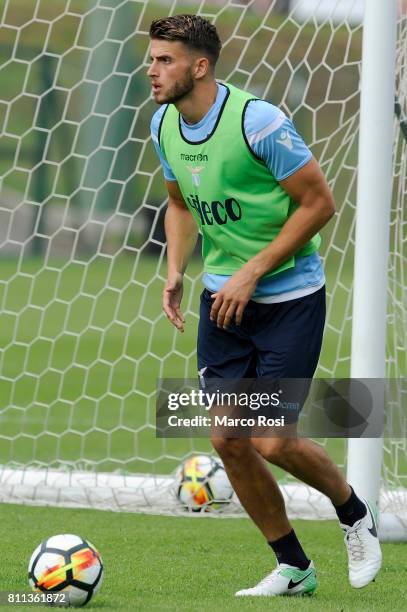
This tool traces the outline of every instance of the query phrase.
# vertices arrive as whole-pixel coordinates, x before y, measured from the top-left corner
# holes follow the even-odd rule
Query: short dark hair
[[[181,42],[193,50],[202,51],[207,55],[213,69],[218,59],[222,45],[215,26],[205,19],[197,15],[183,14],[154,20],[150,27],[150,37],[154,39],[158,39]]]

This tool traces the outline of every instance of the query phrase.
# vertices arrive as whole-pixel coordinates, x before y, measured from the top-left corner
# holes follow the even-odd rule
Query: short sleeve
[[[162,117],[166,109],[165,104],[153,115],[150,126],[153,143],[161,164],[163,169],[165,179],[168,181],[175,181],[177,180],[171,169],[171,168],[165,156],[160,147],[158,137],[159,129]]]
[[[273,175],[279,181],[283,181],[310,161],[312,154],[288,117],[279,109],[270,103],[260,100],[254,100],[249,103],[245,114],[244,123],[245,136],[249,146],[257,157],[262,159]]]

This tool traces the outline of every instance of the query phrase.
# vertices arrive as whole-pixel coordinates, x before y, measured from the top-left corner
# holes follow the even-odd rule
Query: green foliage
[[[9,132],[1,141],[0,172],[8,177],[16,146],[14,137],[23,138],[18,164],[29,171],[42,161],[44,171],[39,180],[48,184],[41,186],[36,184],[30,196],[40,202],[50,195],[48,186],[54,181],[49,162],[61,164],[57,193],[70,196],[79,185],[85,158],[91,158],[83,186],[96,189],[109,178],[111,156],[99,151],[103,146],[118,150],[112,179],[122,180],[127,187],[121,195],[121,210],[132,211],[141,206],[146,189],[143,172],[153,172],[159,164],[152,146],[142,149],[142,144],[149,136],[149,124],[156,107],[151,98],[145,63],[149,43],[148,30],[152,19],[167,15],[170,7],[164,2],[117,2],[113,1],[17,0],[8,3],[0,0],[3,25],[0,29],[0,44],[3,60],[0,64],[0,80],[2,100],[10,104],[9,113],[5,104],[0,104],[0,125]],[[218,79],[227,80],[283,107],[293,118],[306,141],[313,144],[313,153],[320,159],[320,144],[357,112],[361,30],[314,23],[299,24],[273,12],[266,19],[248,7],[206,3],[203,12],[213,16],[224,44],[217,72]],[[339,158],[328,170],[336,170],[343,157],[342,145],[333,139],[324,151],[325,159],[330,159],[337,150]],[[161,202],[164,196],[161,182],[154,180],[148,187],[147,202]],[[172,4],[174,12],[195,12],[203,4],[191,1]],[[102,194],[96,204],[99,210],[112,210],[118,201]],[[24,176],[14,173],[9,186],[21,193],[25,190]],[[35,128],[44,128],[50,131],[50,140],[45,149],[40,134]],[[345,178],[337,180],[338,201],[347,185]],[[93,111],[100,115],[83,123],[95,103]],[[40,111],[34,121],[37,105]],[[98,138],[105,133],[103,142]]]

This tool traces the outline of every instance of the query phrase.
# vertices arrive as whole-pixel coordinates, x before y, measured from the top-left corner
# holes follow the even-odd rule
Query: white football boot
[[[239,597],[242,596],[291,596],[312,595],[317,586],[316,573],[312,560],[306,570],[301,570],[297,567],[282,563],[278,565],[274,570],[254,587],[238,591],[235,595]]]
[[[375,511],[366,500],[362,499],[366,506],[367,510],[366,515],[352,526],[339,524],[345,533],[344,541],[348,552],[348,558],[349,580],[352,587],[357,588],[362,588],[371,582],[375,577],[381,567],[382,555],[377,532],[378,528],[377,516]]]

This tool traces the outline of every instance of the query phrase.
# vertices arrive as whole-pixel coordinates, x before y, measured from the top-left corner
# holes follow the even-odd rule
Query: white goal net
[[[147,76],[151,19],[184,12],[199,13],[216,24],[224,45],[216,76],[280,106],[293,120],[321,166],[334,193],[338,212],[323,233],[322,253],[327,275],[328,317],[318,376],[347,377],[350,373],[352,287],[357,168],[363,3],[331,0],[249,0],[170,2],[146,0],[0,0],[0,127],[0,366],[0,501],[88,506],[118,510],[174,512],[176,508],[170,489],[171,475],[181,460],[194,452],[211,453],[208,439],[156,439],[155,434],[155,393],[158,378],[196,377],[195,343],[198,298],[201,288],[201,266],[198,254],[188,268],[183,307],[186,314],[186,333],[180,336],[168,323],[161,309],[161,294],[165,273],[163,218],[166,201],[162,175],[150,136],[149,123],[155,109]],[[406,173],[406,93],[407,21],[405,4],[400,2],[397,50],[397,114],[394,120],[394,180],[392,205],[387,346],[388,376],[396,378],[406,377]],[[407,457],[405,426],[399,439],[385,438],[381,509],[401,514],[406,501]],[[284,491],[291,516],[333,517],[329,503],[306,487],[299,487],[286,476]],[[320,440],[340,466],[346,465],[346,440]]]

